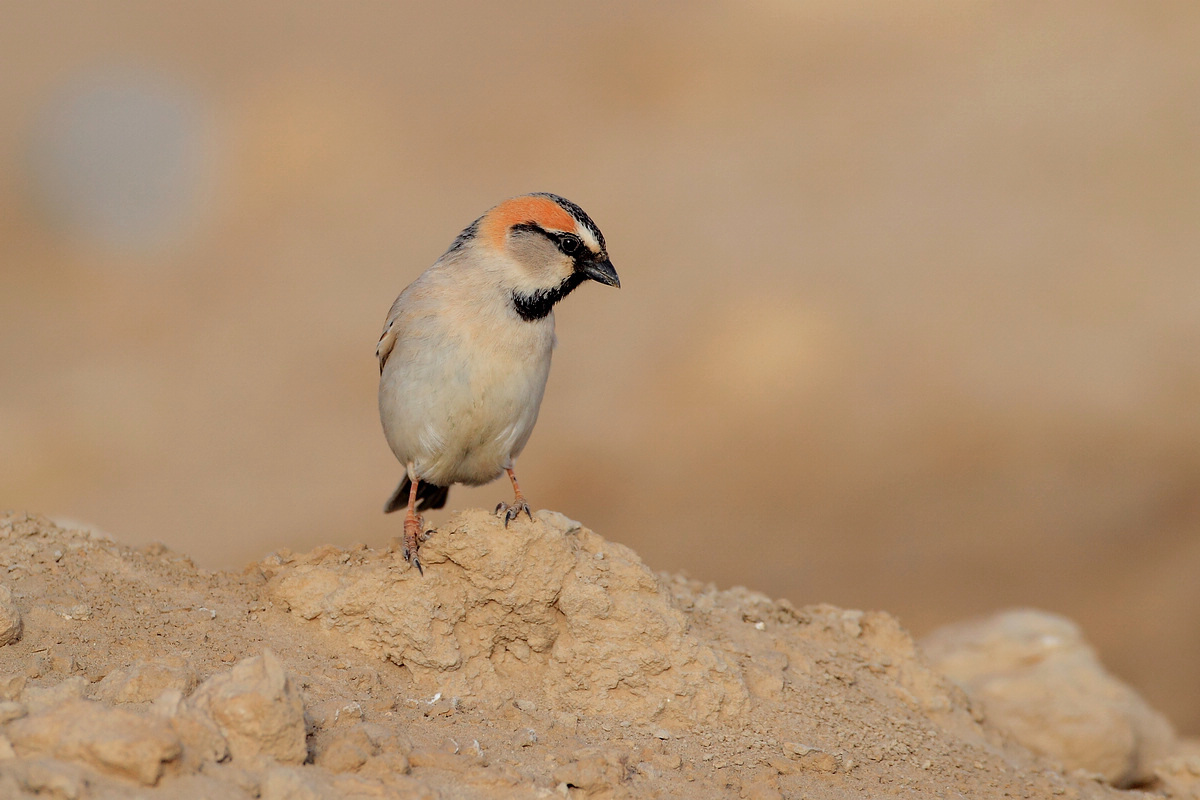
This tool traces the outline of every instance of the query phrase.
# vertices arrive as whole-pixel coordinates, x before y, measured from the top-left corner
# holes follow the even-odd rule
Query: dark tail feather
[[[446,504],[448,496],[449,487],[434,486],[433,484],[422,483],[418,490],[418,502],[417,507],[418,511],[442,509]]]
[[[392,513],[407,506],[407,501],[411,488],[411,481],[406,475],[402,481],[386,502],[384,508],[384,513]]]
[[[432,509],[439,509],[445,506],[448,497],[449,487],[443,487],[423,482],[418,485],[416,511],[421,512]],[[411,480],[406,475],[399,485],[386,502],[384,508],[384,513],[390,513],[407,508],[408,499],[411,489]]]

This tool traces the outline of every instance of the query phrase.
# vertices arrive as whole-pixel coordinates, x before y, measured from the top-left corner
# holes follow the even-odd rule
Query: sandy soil
[[[124,797],[221,798],[480,797],[1114,797],[1126,794],[1089,773],[1031,753],[995,723],[985,704],[936,671],[892,615],[822,606],[800,607],[740,588],[726,591],[648,569],[635,553],[552,511],[505,527],[484,511],[467,511],[437,529],[423,549],[424,577],[388,551],[324,546],[303,555],[279,551],[238,573],[209,571],[159,545],[132,550],[95,531],[65,530],[38,516],[10,513],[0,518],[0,563],[7,564],[0,599],[8,642],[0,649],[0,796]],[[1126,763],[1153,757],[1147,790],[1195,797],[1200,763],[1163,722],[1156,753],[1125,753]]]

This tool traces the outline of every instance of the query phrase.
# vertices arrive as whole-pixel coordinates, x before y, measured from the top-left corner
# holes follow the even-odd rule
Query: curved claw
[[[410,563],[417,568],[419,573],[423,576],[423,567],[415,550],[411,550],[406,546],[403,550],[403,554],[405,561]]]
[[[523,499],[510,504],[501,502],[497,506],[495,512],[497,516],[503,516],[504,520],[504,525],[507,529],[508,524],[519,516],[522,512],[526,513],[532,522],[532,515],[530,507]]]

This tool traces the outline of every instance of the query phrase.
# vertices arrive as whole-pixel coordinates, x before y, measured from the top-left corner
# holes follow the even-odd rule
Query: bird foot
[[[419,573],[423,575],[423,568],[418,557],[418,551],[421,543],[429,538],[432,531],[422,531],[423,522],[420,516],[410,516],[405,518],[404,531],[404,544],[403,553],[405,560],[412,564],[418,569]]]
[[[520,513],[525,512],[532,522],[531,508],[523,498],[516,498],[512,504],[501,502],[496,506],[495,515],[504,517],[504,526],[507,527],[510,522],[518,517]]]

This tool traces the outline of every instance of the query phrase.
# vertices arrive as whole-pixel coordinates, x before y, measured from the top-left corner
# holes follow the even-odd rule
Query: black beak
[[[610,260],[605,256],[603,259],[591,259],[578,262],[578,269],[588,278],[609,286],[620,288],[620,280]]]

